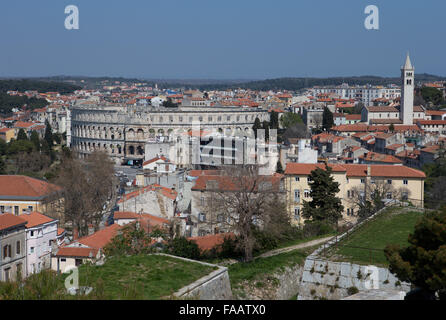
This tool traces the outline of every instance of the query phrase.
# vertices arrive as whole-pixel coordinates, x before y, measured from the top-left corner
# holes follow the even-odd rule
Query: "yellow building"
[[[346,222],[355,222],[357,219],[357,212],[360,199],[366,197],[368,200],[374,192],[379,192],[383,197],[383,201],[402,201],[409,202],[418,207],[423,207],[424,201],[424,181],[426,177],[423,172],[415,169],[400,165],[373,165],[351,164],[327,164],[332,170],[332,175],[335,181],[339,183],[339,191],[337,195],[341,200],[344,207],[344,214],[341,223]],[[312,171],[318,168],[325,169],[325,164],[312,164],[288,163],[285,172],[285,186],[287,193],[287,208],[292,220],[293,224],[301,224],[305,221],[302,216],[302,212],[304,201],[311,201],[310,193],[311,189],[309,182],[309,177]]]
[[[61,189],[60,187],[42,180],[20,175],[0,175],[0,213],[10,213],[18,216],[27,212],[37,211],[56,219],[63,220],[62,211],[63,213],[63,201],[58,193]]]
[[[15,138],[15,130],[11,128],[1,128],[0,131],[0,139],[2,139],[7,143],[8,143],[12,140],[11,139]]]

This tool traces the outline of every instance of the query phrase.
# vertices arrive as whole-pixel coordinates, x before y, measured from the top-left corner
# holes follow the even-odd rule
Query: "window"
[[[392,200],[392,194],[393,193],[389,192],[386,194],[386,198],[390,200],[391,198]]]
[[[295,190],[294,193],[295,202],[296,200],[297,202],[300,201],[300,192],[299,190]]]
[[[203,213],[199,213],[198,217],[200,222],[205,222],[206,220],[206,215]]]
[[[365,183],[365,179],[364,178],[360,178],[362,179],[360,180],[363,185]]]
[[[300,181],[300,178],[299,177],[295,177],[295,181],[298,182]]]
[[[30,247],[30,253],[34,253],[34,247]]]
[[[220,215],[217,215],[217,222],[223,222],[224,220],[224,216],[222,214],[218,214]]]
[[[31,231],[30,234],[31,237],[35,236],[34,235],[34,231]]]
[[[10,269],[12,268],[7,268],[5,269],[4,270],[4,279],[6,282],[10,281]]]
[[[311,178],[312,177],[307,177],[307,181],[308,183],[312,181]]]
[[[306,189],[304,192],[304,196],[305,198],[309,198],[310,196],[310,190]]]
[[[20,241],[17,241],[16,244],[16,254],[19,255],[20,255],[21,251],[21,245]]]
[[[28,209],[31,213],[33,210],[33,206],[28,206]]]
[[[407,201],[408,199],[408,192],[403,192],[402,195],[402,199],[403,201]]]
[[[406,179],[404,179],[403,182],[404,185],[408,185],[408,180]]]
[[[347,192],[347,197],[350,198],[352,197],[351,191],[349,189]]]
[[[375,184],[375,179],[373,177],[371,180],[372,185],[373,184]]]
[[[3,248],[3,259],[7,258],[11,258],[12,254],[11,253],[12,249],[11,251],[11,245],[5,245]]]
[[[66,262],[66,258],[61,258],[60,261],[62,262]]]
[[[294,217],[296,220],[299,219],[300,215],[300,209],[299,207],[295,207],[294,210]]]
[[[14,213],[17,217],[19,214],[19,206],[14,206]]]
[[[392,184],[392,180],[390,179],[388,179],[387,182],[388,184]]]

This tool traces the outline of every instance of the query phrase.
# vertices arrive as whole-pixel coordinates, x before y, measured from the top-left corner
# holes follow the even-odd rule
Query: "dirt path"
[[[318,245],[323,243],[333,238],[333,236],[329,236],[331,237],[327,237],[310,241],[302,243],[288,247],[272,250],[264,253],[256,257],[255,258],[255,259],[260,258],[264,258],[272,256],[291,251],[304,248]]]

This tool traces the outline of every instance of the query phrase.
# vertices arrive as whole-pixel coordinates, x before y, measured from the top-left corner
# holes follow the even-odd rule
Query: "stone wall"
[[[188,285],[182,288],[175,293],[174,296],[180,299],[209,300],[232,300],[232,292],[229,279],[228,269],[225,267],[194,260],[184,258],[165,254],[159,254],[194,263],[197,263],[213,267],[217,267],[218,269]]]
[[[335,300],[344,298],[357,292],[351,291],[355,287],[358,292],[375,289],[376,290],[396,290],[406,292],[410,291],[410,283],[401,282],[385,268],[380,268],[372,265],[368,266],[364,266],[345,262],[335,262],[308,257],[305,263],[299,290],[298,300],[333,299]]]

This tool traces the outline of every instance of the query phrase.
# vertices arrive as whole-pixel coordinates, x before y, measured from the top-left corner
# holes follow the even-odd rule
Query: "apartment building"
[[[0,246],[1,250],[0,257],[0,281],[14,281],[19,273],[23,279],[25,276],[26,250],[26,235],[25,230],[26,220],[8,213],[0,214]]]
[[[62,211],[63,211],[62,200],[57,194],[61,189],[60,187],[42,180],[37,179],[25,176],[15,175],[0,175],[0,213],[10,213],[17,216],[28,212],[37,211],[48,215],[56,219],[60,219],[63,218]]]
[[[332,175],[335,181],[339,183],[339,191],[337,195],[342,201],[344,207],[343,222],[352,222],[356,221],[357,205],[354,200],[354,192],[367,192],[372,189],[366,186],[380,184],[384,184],[387,191],[384,201],[399,200],[406,200],[419,207],[423,207],[424,199],[424,181],[426,177],[423,172],[406,166],[382,165],[340,164],[327,164],[332,170]],[[310,193],[311,189],[310,184],[310,173],[317,168],[325,169],[325,164],[310,164],[288,163],[285,172],[285,188],[287,192],[287,207],[293,224],[299,225],[305,222],[302,213],[304,201],[311,201]]]

